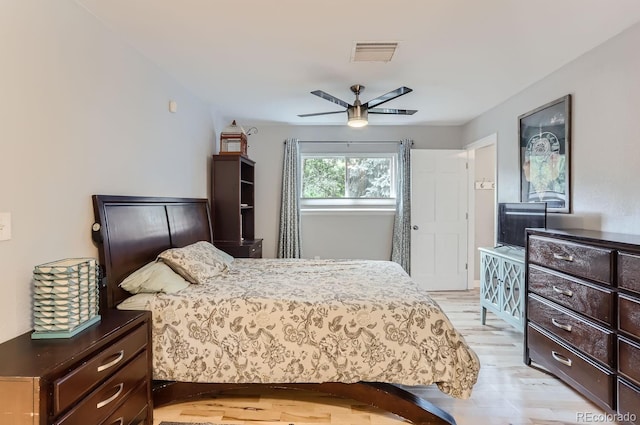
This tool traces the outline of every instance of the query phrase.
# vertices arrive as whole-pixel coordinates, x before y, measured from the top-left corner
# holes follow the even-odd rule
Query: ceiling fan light
[[[348,122],[347,124],[351,127],[365,127],[368,123],[368,112],[366,108],[362,108],[362,106],[357,104],[347,109],[348,117]]]
[[[369,122],[365,119],[359,118],[353,118],[348,120],[348,125],[351,127],[357,128],[366,126],[368,123]]]

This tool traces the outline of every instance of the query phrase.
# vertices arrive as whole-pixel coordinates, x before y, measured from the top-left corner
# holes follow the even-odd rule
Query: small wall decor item
[[[100,322],[98,296],[97,263],[95,259],[89,258],[70,258],[56,261],[35,266],[33,274],[34,281],[33,304],[34,331],[31,335],[32,339],[70,338],[95,323]]]
[[[241,126],[237,125],[235,119],[231,125],[226,127],[221,133],[220,138],[220,147],[219,154],[230,154],[247,156],[247,134]]]
[[[566,95],[518,117],[519,121],[519,129],[521,184],[521,202],[546,202],[548,212],[570,213],[570,181],[571,95]]]

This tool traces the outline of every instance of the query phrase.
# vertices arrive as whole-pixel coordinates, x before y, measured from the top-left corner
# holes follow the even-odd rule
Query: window
[[[306,208],[328,208],[343,207],[374,208],[395,206],[395,185],[396,153],[356,153],[346,154],[316,153],[316,154],[301,154],[301,207]]]

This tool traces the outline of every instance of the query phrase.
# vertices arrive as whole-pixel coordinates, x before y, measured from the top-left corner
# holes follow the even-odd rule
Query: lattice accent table
[[[524,277],[525,266],[524,261],[525,253],[524,249],[506,247],[486,248],[479,248],[480,254],[480,274],[481,288],[480,292],[481,314],[481,323],[485,325],[487,309],[520,330],[524,330],[524,292],[525,288]]]

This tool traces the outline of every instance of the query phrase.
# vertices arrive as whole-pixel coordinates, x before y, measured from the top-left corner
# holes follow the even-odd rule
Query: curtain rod
[[[326,140],[322,141],[304,140],[299,140],[298,143],[333,143],[356,144],[367,144],[390,143],[396,143],[401,144],[405,142],[403,141],[332,141]],[[413,143],[415,142],[411,141],[411,145],[415,144]],[[283,144],[287,142],[285,141],[284,140]]]

